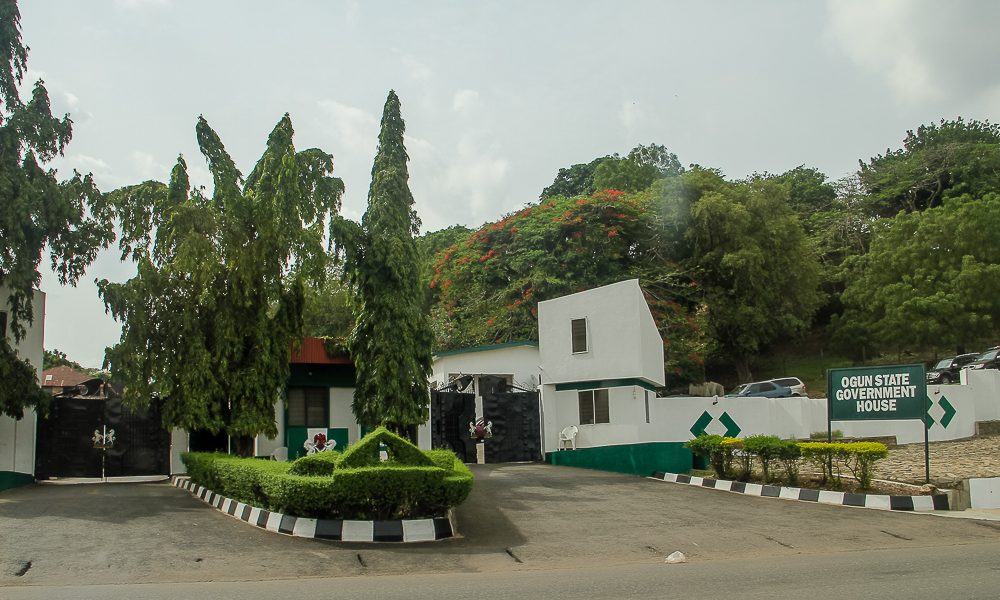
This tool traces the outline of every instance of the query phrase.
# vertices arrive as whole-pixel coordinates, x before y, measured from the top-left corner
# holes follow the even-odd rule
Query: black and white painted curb
[[[210,505],[227,514],[262,529],[292,536],[348,542],[429,542],[454,537],[454,530],[449,517],[426,519],[371,521],[320,519],[305,518],[273,512],[230,499],[194,483],[187,477],[172,477],[171,481],[174,486],[187,490]]]
[[[809,489],[738,482],[663,472],[655,472],[651,478],[675,483],[715,489],[754,496],[771,497],[827,504],[889,510],[924,512],[928,511],[949,509],[948,496],[944,494],[909,496],[866,494]]]

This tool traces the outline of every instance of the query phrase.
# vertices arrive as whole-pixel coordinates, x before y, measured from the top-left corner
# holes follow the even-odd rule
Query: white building
[[[544,432],[543,437],[546,455],[559,450],[559,433],[569,426],[577,426],[576,445],[577,449],[616,447],[609,451],[574,453],[578,458],[587,454],[599,464],[607,457],[635,451],[624,447],[658,440],[651,424],[651,404],[655,402],[655,388],[665,385],[663,343],[637,280],[628,280],[539,303],[538,310]]]
[[[33,482],[35,469],[35,448],[37,416],[34,410],[26,410],[23,419],[16,420],[0,415],[0,490]],[[40,379],[43,363],[43,341],[45,302],[45,294],[38,290],[34,291],[32,302],[34,319],[32,324],[25,323],[26,335],[19,343],[15,343],[14,338],[10,330],[9,308],[6,302],[10,290],[0,285],[0,334],[4,335],[19,357],[27,360],[35,368]]]

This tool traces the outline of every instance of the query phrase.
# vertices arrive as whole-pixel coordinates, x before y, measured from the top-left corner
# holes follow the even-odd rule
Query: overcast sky
[[[153,178],[164,181],[178,154],[185,155],[195,184],[211,182],[193,135],[197,116],[203,113],[246,174],[263,151],[267,135],[284,112],[292,114],[297,148],[319,147],[335,155],[335,173],[346,181],[343,214],[356,219],[363,214],[382,106],[389,88],[398,91],[406,124],[412,189],[425,232],[458,223],[474,227],[533,201],[561,167],[650,143],[664,144],[684,162],[716,167],[733,179],[758,171],[781,172],[802,164],[818,168],[835,180],[857,169],[857,161],[899,146],[907,129],[943,118],[997,119],[1000,108],[1000,3],[994,1],[870,0],[739,2],[678,1],[310,2],[175,0],[37,0],[21,2],[23,40],[31,47],[27,85],[44,78],[56,113],[70,112],[76,127],[65,157],[55,163],[64,178],[73,168],[92,173],[103,191]],[[61,350],[86,366],[100,366],[105,346],[117,342],[121,328],[103,312],[93,279],[126,280],[134,271],[113,250],[103,253],[76,289],[61,288],[47,271],[41,288],[47,293],[45,348]]]

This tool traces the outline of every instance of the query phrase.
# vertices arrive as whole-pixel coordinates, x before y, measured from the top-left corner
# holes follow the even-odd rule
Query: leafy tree
[[[652,194],[626,195],[616,190],[569,198],[555,197],[508,215],[482,228],[438,255],[431,284],[437,300],[432,312],[437,348],[443,349],[537,338],[537,302],[630,278],[639,278],[665,343],[666,368],[676,377],[700,379],[708,343],[703,331],[703,311],[699,310],[699,285],[669,258],[669,240],[660,234]]]
[[[43,350],[43,369],[46,370],[62,366],[67,366],[80,371],[86,371],[85,367],[76,362],[69,359],[65,353],[58,350],[48,351],[50,350]]]
[[[357,380],[352,408],[358,422],[369,427],[383,425],[414,439],[417,425],[426,421],[429,401],[427,383],[431,370],[432,333],[420,281],[420,254],[414,236],[418,233],[419,221],[413,208],[413,198],[408,185],[407,155],[403,138],[405,127],[397,94],[390,90],[385,104],[368,197],[368,207],[360,224],[338,218],[334,235],[346,254],[345,271],[354,299],[356,324],[347,343],[355,363]]]
[[[552,184],[545,188],[539,196],[540,200],[556,196],[570,197],[580,195],[588,195],[594,192],[593,176],[595,171],[600,163],[608,157],[599,157],[588,163],[575,164],[567,168],[561,168]]]
[[[122,225],[121,256],[136,261],[138,274],[125,283],[99,282],[99,291],[109,312],[124,325],[120,342],[108,351],[106,360],[125,387],[125,401],[141,406],[155,396],[162,400],[165,426],[226,432],[231,435],[276,434],[274,402],[287,380],[290,340],[301,335],[305,281],[322,279],[327,260],[324,242],[326,224],[338,209],[344,184],[332,175],[333,157],[317,149],[295,152],[291,120],[286,113],[271,132],[264,155],[245,179],[206,120],[200,117],[196,127],[197,141],[213,176],[214,189],[211,197],[189,184],[186,162],[179,157],[167,185],[151,181],[117,190],[109,196]]]
[[[570,197],[584,195],[590,195],[596,191],[611,189],[619,191],[634,192],[645,190],[656,180],[679,175],[684,171],[676,155],[668,151],[665,146],[656,144],[635,146],[624,159],[617,154],[597,158],[589,163],[575,164],[568,168],[560,169],[553,183],[542,191],[539,200],[557,196]]]
[[[62,283],[75,283],[95,257],[98,250],[111,242],[114,232],[104,204],[91,176],[77,173],[67,181],[57,182],[55,170],[45,168],[46,163],[62,153],[71,139],[72,123],[68,115],[60,119],[53,116],[47,91],[41,79],[36,83],[27,102],[22,101],[18,89],[27,66],[27,49],[21,42],[20,15],[16,1],[0,1],[0,290],[0,309],[8,313],[8,328],[15,343],[26,335],[26,325],[33,322],[32,300],[34,291],[41,281],[39,266],[44,249],[48,245],[51,262]],[[34,407],[44,410],[47,397],[38,385],[35,369],[18,355],[4,336],[0,343],[0,413],[21,419],[25,408]]]
[[[697,268],[709,309],[708,319],[720,351],[731,359],[741,380],[751,380],[750,358],[777,338],[803,332],[808,326],[822,298],[817,289],[819,281],[819,265],[806,239],[802,225],[788,203],[788,187],[768,179],[754,178],[747,181],[731,183],[718,190],[705,193],[692,207],[689,234],[693,244],[692,267]]]
[[[919,349],[937,348],[946,343],[958,348],[1000,335],[1000,195],[991,193],[979,198],[962,196],[920,213],[904,214],[879,223],[868,253],[849,261],[851,276],[843,298],[856,322],[862,323],[884,347]]]
[[[344,344],[354,325],[354,319],[350,291],[341,280],[342,274],[331,271],[319,285],[306,285],[305,290],[303,312],[303,332],[306,336],[330,338]]]
[[[952,121],[941,120],[939,124],[922,125],[915,131],[908,131],[902,148],[874,157],[868,163],[860,162],[860,179],[869,196],[869,213],[876,216],[891,217],[902,211],[912,212],[938,206],[949,198],[967,194],[977,197],[1000,188],[1000,126],[991,123],[959,118]]]

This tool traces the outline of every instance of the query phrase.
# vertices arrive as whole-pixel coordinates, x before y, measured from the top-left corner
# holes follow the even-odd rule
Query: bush
[[[739,472],[732,471],[733,478],[742,481],[749,481],[752,475],[752,454],[744,449],[743,444],[743,440],[738,438],[723,438],[722,444],[725,451],[729,453],[731,462],[739,465]]]
[[[294,475],[327,476],[332,475],[336,467],[336,463],[340,458],[341,454],[333,450],[328,450],[303,456],[292,462],[288,473]]]
[[[810,440],[826,440],[831,437],[834,439],[840,439],[844,437],[843,430],[835,429],[830,432],[824,431],[817,431],[810,433]]]
[[[825,485],[832,480],[838,488],[840,486],[839,467],[835,477],[833,468],[838,449],[841,444],[834,442],[802,442],[798,444],[801,452],[802,457],[813,465],[822,473],[822,479],[821,484]]]
[[[884,444],[876,442],[855,442],[851,443],[841,444],[841,456],[844,463],[858,482],[860,489],[865,490],[870,489],[874,473],[874,466],[876,462],[888,456],[888,449]]]
[[[376,466],[380,464],[379,453],[379,446],[385,444],[390,459],[396,463],[414,466],[431,466],[435,464],[421,450],[407,440],[394,434],[384,427],[379,427],[345,450],[337,464],[337,468],[357,468],[369,466]]]
[[[441,516],[467,498],[473,486],[473,473],[449,450],[423,452],[405,440],[390,440],[392,461],[385,463],[376,462],[378,445],[386,432],[377,430],[339,456],[329,451],[306,456],[290,463],[206,453],[183,453],[182,459],[193,481],[229,498],[278,512],[313,518],[380,519],[413,518]],[[348,467],[343,459],[353,451],[356,461],[375,463],[359,467]],[[422,464],[401,464],[402,460],[417,462]]]
[[[778,459],[781,463],[785,471],[786,478],[788,485],[797,485],[798,481],[799,461],[801,454],[801,449],[797,441],[793,440],[783,440],[778,455]]]
[[[763,482],[767,484],[770,480],[770,467],[773,462],[778,459],[785,443],[777,436],[765,435],[752,435],[743,439],[742,446],[744,453],[752,457],[756,457],[760,464],[763,476]]]
[[[697,455],[707,457],[718,478],[727,478],[732,471],[733,447],[725,444],[725,441],[733,438],[724,438],[718,435],[704,433],[684,444]]]

